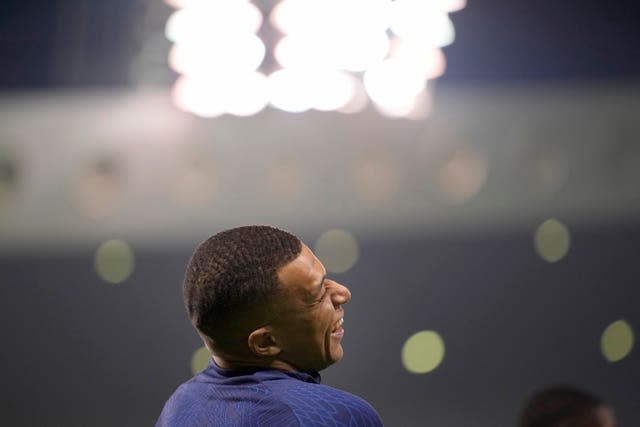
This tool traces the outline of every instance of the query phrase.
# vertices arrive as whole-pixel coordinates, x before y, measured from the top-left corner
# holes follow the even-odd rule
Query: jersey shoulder
[[[302,426],[368,427],[375,426],[382,426],[382,421],[373,407],[363,399],[353,394],[326,385],[304,382],[293,382],[278,390],[278,384],[273,385],[275,395],[284,403],[289,406]]]

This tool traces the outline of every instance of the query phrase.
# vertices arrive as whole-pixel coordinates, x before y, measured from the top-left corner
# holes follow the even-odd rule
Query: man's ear
[[[255,355],[263,357],[272,357],[280,353],[281,349],[278,344],[269,327],[262,327],[251,332],[248,338],[248,345],[250,349]]]

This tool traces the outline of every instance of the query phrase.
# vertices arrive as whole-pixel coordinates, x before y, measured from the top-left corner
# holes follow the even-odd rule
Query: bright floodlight
[[[256,114],[266,107],[269,102],[269,96],[267,79],[264,74],[256,72],[237,75],[235,79],[231,79],[231,85],[232,95],[227,99],[226,112],[238,116],[250,116]]]
[[[351,83],[351,95],[348,101],[341,107],[337,111],[347,114],[352,114],[360,112],[364,110],[368,104],[368,98],[365,89],[361,80],[353,76],[354,75],[346,74]]]
[[[179,0],[165,0],[165,3],[174,8],[178,9],[184,7],[183,1]]]
[[[270,101],[273,106],[279,109],[289,112],[303,112],[313,107],[310,88],[312,83],[308,75],[304,70],[288,69],[283,69],[273,73],[268,77],[270,93]]]
[[[322,111],[337,110],[347,105],[354,97],[354,91],[353,78],[345,73],[334,70],[294,69],[283,69],[269,75],[269,85],[272,105],[282,110],[290,112],[301,112],[312,108]]]
[[[446,12],[439,9],[436,4],[420,0],[397,0],[392,3],[390,28],[397,36],[419,40],[423,43],[435,47],[442,47],[451,44],[455,37],[454,27]]]
[[[333,34],[308,34],[297,36],[285,36],[277,43],[274,52],[276,59],[283,67],[288,68],[312,67],[325,69],[329,68],[338,70],[361,71],[382,60],[387,54],[389,50],[389,41],[387,36],[383,31],[369,34],[353,34],[348,37],[344,37]]]
[[[262,73],[251,72],[225,75],[218,79],[208,79],[202,76],[182,76],[176,81],[173,91],[173,101],[180,108],[202,117],[215,117],[227,113],[239,116],[248,116],[258,113],[267,105],[269,97],[266,78]]]
[[[441,5],[441,9],[444,11],[449,12],[449,13],[458,11],[466,7],[466,0],[439,0],[439,4]]]
[[[374,107],[383,115],[393,118],[404,118],[417,120],[425,118],[430,110],[430,95],[425,88],[413,97],[403,100],[399,100],[395,103],[382,104],[374,101]]]
[[[350,113],[361,111],[370,99],[381,113],[392,117],[423,118],[430,112],[431,92],[427,90],[427,82],[442,75],[447,64],[440,48],[453,42],[455,33],[447,13],[461,9],[466,5],[466,0],[283,0],[273,6],[269,17],[270,23],[284,35],[269,48],[282,69],[266,77],[259,72],[268,48],[256,35],[262,24],[263,17],[259,9],[249,0],[164,0],[172,6],[181,9],[172,14],[165,27],[166,37],[174,43],[169,55],[169,65],[181,75],[173,89],[174,102],[181,108],[204,117],[213,117],[226,113],[243,116],[254,114],[270,103],[273,107],[290,112],[301,112],[312,109]]]
[[[344,72],[328,70],[312,74],[313,81],[310,88],[313,101],[312,107],[317,110],[326,111],[336,110],[343,107],[352,99],[354,90],[352,80]]]
[[[302,35],[314,33],[336,32],[343,33],[346,25],[352,28],[358,23],[352,21],[345,24],[340,3],[333,0],[316,1],[304,0],[283,0],[274,7],[270,16],[271,23],[284,34],[294,35]],[[346,4],[349,0],[342,0]]]
[[[205,4],[212,1],[213,0],[164,0],[166,4],[176,9],[180,9],[190,7],[197,7],[197,6]]]
[[[416,96],[420,91],[424,89],[425,81],[422,75],[409,64],[396,59],[390,59],[382,62],[366,71],[363,79],[365,88],[370,98],[375,102],[380,105],[393,110],[397,109],[402,110],[407,109],[411,110]]]
[[[348,36],[340,38],[335,38],[334,52],[337,68],[352,71],[363,71],[384,59],[388,55],[390,43],[388,37],[385,32],[379,31],[374,32],[360,33],[353,33]]]
[[[179,73],[192,75],[199,74],[205,74],[214,78],[223,70],[227,73],[234,71],[252,71],[257,69],[263,61],[265,54],[265,47],[260,38],[253,34],[247,34],[231,36],[225,39],[221,39],[207,43],[175,44],[172,48],[169,55],[169,63],[172,69]]]
[[[165,27],[165,36],[174,43],[198,43],[204,40],[214,40],[221,37],[223,40],[231,34],[256,33],[262,24],[262,15],[259,9],[252,3],[228,0],[220,1],[199,4],[176,11],[169,18]]]
[[[305,6],[305,0],[283,0],[274,7],[269,17],[271,24],[285,34],[292,32],[296,32],[296,29],[304,28],[304,25],[300,24],[301,20],[303,22],[309,21],[308,10]]]
[[[386,0],[327,0],[321,1],[299,0],[283,0],[274,7],[270,15],[270,23],[284,34],[300,34],[319,31],[323,32],[328,31],[343,34],[358,30],[371,31],[382,31],[389,27],[388,19],[390,2]]]
[[[409,65],[408,66],[421,74],[426,80],[434,79],[443,75],[446,67],[446,59],[441,49],[422,44],[419,41],[396,38],[393,44],[391,56]]]
[[[193,77],[185,76],[181,76],[174,84],[172,92],[173,103],[181,109],[202,117],[210,118],[222,115],[225,111],[222,98],[218,93],[220,91],[219,84],[216,84],[217,80],[213,80],[197,79]]]
[[[326,44],[321,40],[318,39],[319,36],[305,38],[301,37],[297,37],[285,36],[277,43],[274,49],[274,55],[279,64],[286,68],[290,68],[311,67],[320,66],[330,59],[329,50],[324,48]]]

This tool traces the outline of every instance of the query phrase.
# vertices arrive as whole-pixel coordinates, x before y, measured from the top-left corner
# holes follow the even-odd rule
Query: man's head
[[[599,398],[584,391],[569,386],[555,386],[535,392],[526,403],[520,415],[520,427],[615,427],[616,423],[613,412],[609,406]]]
[[[247,226],[227,230],[210,237],[196,249],[187,268],[183,288],[185,303],[192,322],[214,354],[216,361],[229,366],[259,366],[301,371],[318,371],[342,358],[341,337],[342,305],[350,299],[350,293],[346,288],[327,278],[325,269],[308,247],[290,233],[269,226]]]

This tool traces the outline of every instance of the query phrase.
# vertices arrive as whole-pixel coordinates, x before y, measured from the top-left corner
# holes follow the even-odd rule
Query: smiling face
[[[326,278],[326,271],[322,264],[307,246],[303,244],[301,253],[298,257],[278,270],[278,277],[280,285],[280,291],[274,305],[274,321],[270,323],[271,331],[280,349],[277,359],[287,368],[296,371],[317,372],[340,360],[344,354],[341,343],[344,332],[342,325],[344,312],[342,305],[350,300],[351,294],[347,288],[332,280]]]

